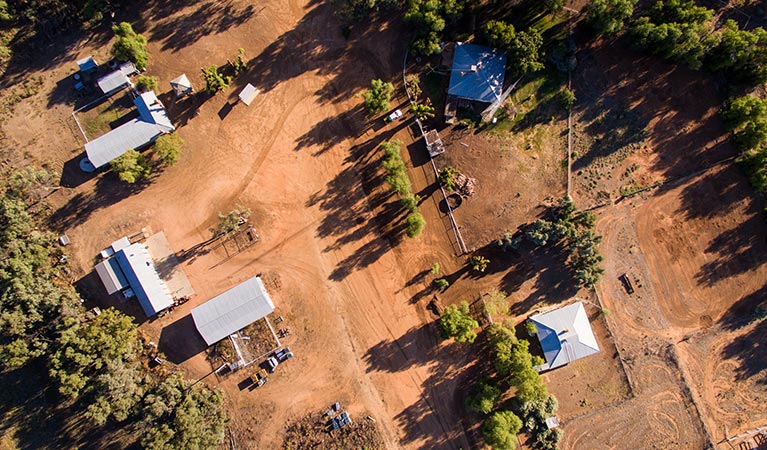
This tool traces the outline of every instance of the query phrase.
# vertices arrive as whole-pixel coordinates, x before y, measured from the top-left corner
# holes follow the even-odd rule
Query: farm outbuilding
[[[78,68],[80,72],[85,73],[92,73],[98,71],[98,65],[95,59],[91,56],[87,56],[77,61]]]
[[[498,99],[502,93],[506,63],[506,57],[503,51],[488,47],[460,42],[456,42],[454,52],[448,91],[448,95],[462,99],[486,103],[492,102]]]
[[[162,104],[153,91],[149,91],[141,94],[133,101],[140,116],[99,137],[85,144],[85,149],[88,159],[92,164],[94,168],[102,167],[131,149],[139,149],[150,144],[157,138],[163,134],[169,133],[175,130]]]
[[[239,99],[248,107],[260,92],[261,91],[249,83],[242,89],[239,95]]]
[[[121,64],[118,69],[108,74],[101,77],[97,80],[97,84],[105,95],[109,95],[127,87],[133,87],[132,83],[128,77],[138,72],[134,64],[129,62]]]
[[[256,276],[232,288],[194,308],[191,312],[195,325],[200,334],[208,345],[212,345],[221,340],[269,314],[274,311],[274,305],[260,277]]]
[[[113,255],[95,266],[95,270],[109,294],[121,291],[126,292],[128,288],[138,300],[147,317],[151,317],[173,305],[174,301],[166,285],[160,277],[146,246],[140,243],[133,243],[116,251]]]
[[[544,353],[546,363],[536,368],[540,370],[547,370],[562,366],[576,360],[599,352],[599,348],[582,302],[577,302],[567,306],[548,312],[531,316],[529,320],[535,324],[537,335]]]
[[[181,96],[189,94],[193,92],[193,88],[189,79],[185,74],[181,74],[181,75],[174,79],[170,81],[170,85],[176,94],[176,97],[181,97]]]

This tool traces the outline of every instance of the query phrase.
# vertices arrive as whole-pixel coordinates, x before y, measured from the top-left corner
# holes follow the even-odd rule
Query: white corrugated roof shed
[[[581,301],[572,304],[546,313],[535,315],[530,317],[537,329],[537,335],[543,349],[546,362],[538,369],[546,370],[555,368],[600,351],[585,310]]]
[[[117,262],[114,258],[110,258],[101,262],[95,266],[95,270],[101,280],[109,295],[119,291],[129,286],[125,277]]]
[[[96,169],[101,167],[123,154],[128,150],[142,147],[164,133],[156,124],[149,123],[139,119],[134,119],[107,133],[85,144],[85,150],[88,158]]]
[[[239,94],[239,99],[248,106],[250,105],[255,98],[260,92],[260,90],[256,88],[252,85],[248,83]]]
[[[150,91],[142,94],[135,99],[134,103],[141,117],[132,120],[105,134],[85,144],[85,150],[88,158],[96,169],[103,166],[131,149],[138,149],[153,142],[160,135],[174,131],[175,129],[164,108],[154,92]]]
[[[192,309],[191,313],[196,327],[207,344],[211,345],[238,331],[274,311],[274,305],[260,278],[256,276]]]
[[[131,82],[122,70],[116,70],[98,79],[97,84],[104,94],[108,94],[131,84]]]

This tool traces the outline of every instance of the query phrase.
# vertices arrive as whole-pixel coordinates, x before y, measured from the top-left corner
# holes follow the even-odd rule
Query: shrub
[[[574,91],[568,88],[564,88],[559,93],[559,97],[560,101],[564,108],[570,109],[575,102],[576,98]]]
[[[414,238],[420,235],[426,223],[423,217],[420,213],[416,212],[409,215],[406,221],[407,224],[406,235],[411,238]]]
[[[537,328],[535,324],[532,320],[527,320],[524,325],[525,329],[529,336],[536,336],[537,334]]]
[[[147,40],[143,35],[135,33],[131,25],[127,22],[123,22],[118,25],[114,25],[112,29],[118,40],[113,44],[112,53],[116,58],[122,61],[129,61],[133,63],[138,70],[142,71],[146,69],[148,64],[148,55],[146,50]]]
[[[456,187],[455,180],[458,175],[460,175],[460,171],[452,166],[447,166],[439,171],[439,180],[442,185],[450,192],[454,191]]]
[[[436,275],[439,273],[440,269],[440,264],[437,262],[435,262],[432,266],[429,274]]]
[[[450,305],[445,308],[438,322],[441,336],[446,339],[452,337],[458,342],[472,343],[476,338],[476,334],[473,330],[479,326],[476,320],[471,318],[468,303],[464,301],[459,305]]]
[[[490,380],[483,380],[478,383],[473,393],[466,398],[466,407],[471,411],[479,413],[487,414],[492,410],[500,396],[501,392]]]
[[[469,260],[469,265],[472,270],[479,272],[484,272],[486,269],[490,261],[482,256],[478,255],[473,255]]]
[[[150,163],[145,156],[135,150],[131,149],[126,152],[122,155],[112,160],[110,163],[111,168],[116,172],[120,180],[132,184],[141,179],[150,175],[152,170]]]
[[[183,144],[182,138],[176,133],[166,134],[158,138],[155,142],[153,149],[154,152],[159,158],[162,163],[167,166],[172,166],[178,162]]]
[[[228,61],[229,64],[232,68],[236,77],[238,75],[243,71],[247,69],[247,63],[244,58],[245,56],[245,51],[242,47],[238,49],[238,54],[235,58],[234,62]]]
[[[231,77],[222,75],[219,71],[217,66],[212,65],[209,67],[204,67],[201,69],[202,73],[202,77],[206,84],[205,90],[211,94],[215,94],[229,87],[231,81]]]
[[[157,90],[158,86],[158,81],[156,77],[150,76],[142,75],[137,78],[136,86],[139,90],[143,92],[153,91]]]
[[[435,279],[433,283],[440,291],[443,291],[448,288],[450,284],[447,280],[443,278],[438,278],[440,279]]]

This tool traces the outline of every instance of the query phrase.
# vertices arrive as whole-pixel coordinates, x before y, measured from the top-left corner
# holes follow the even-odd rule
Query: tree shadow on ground
[[[177,99],[174,90],[161,95],[160,98],[167,111],[168,115],[176,128],[180,128],[186,126],[191,119],[197,116],[202,105],[213,97],[208,92],[200,90]]]
[[[175,364],[180,364],[193,357],[205,351],[208,346],[198,332],[191,314],[187,315],[162,328],[158,344],[158,350],[166,355],[167,359]]]
[[[233,100],[239,91],[249,82],[264,94],[269,92],[279,84],[309,72],[328,79],[327,83],[315,92],[321,103],[337,103],[348,99],[361,88],[369,85],[370,79],[361,77],[361,72],[372,72],[370,78],[395,79],[398,70],[396,62],[402,53],[395,53],[396,47],[406,45],[397,35],[400,26],[389,26],[389,22],[374,20],[363,28],[359,28],[348,41],[342,36],[340,24],[334,14],[333,6],[325,2],[312,6],[292,29],[281,35],[256,56],[248,61],[248,69],[234,80],[229,95]],[[376,45],[385,40],[397,44],[383,60],[368,49],[368,45]]]
[[[744,381],[753,379],[760,384],[767,384],[767,360],[764,356],[767,349],[767,322],[765,318],[767,285],[760,289],[742,298],[725,314],[722,323],[725,329],[732,330],[752,326],[749,330],[736,336],[723,348],[722,353],[723,358],[736,360],[738,365],[735,371],[737,381]]]
[[[207,1],[185,9],[179,14],[178,3],[158,1],[153,2],[151,9],[152,25],[148,31],[148,39],[162,42],[162,50],[176,52],[195,43],[203,37],[219,34],[244,23],[261,13],[265,7],[249,4],[243,7],[234,4],[232,0],[225,1]]]
[[[471,345],[453,342],[442,346],[434,324],[424,324],[410,329],[402,336],[396,339],[382,341],[368,349],[363,358],[367,366],[367,372],[397,373],[411,369],[428,367],[428,376],[420,384],[423,394],[416,402],[395,414],[394,418],[404,432],[401,442],[404,446],[418,441],[423,448],[470,448],[469,442],[477,440],[469,436],[462,416],[463,400],[467,386],[473,386],[473,380],[479,376],[480,372],[472,359],[477,353],[471,350],[478,348],[478,341]]]
[[[83,224],[94,212],[118,203],[124,199],[141,191],[150,185],[158,173],[132,184],[125,183],[118,179],[116,174],[112,172],[106,172],[96,181],[93,191],[87,192],[79,192],[74,195],[62,206],[52,213],[47,224],[54,230],[63,232],[72,227]],[[75,184],[84,182],[74,175],[74,171],[80,168],[72,168],[73,163],[69,162],[69,168],[62,173],[62,185]],[[74,159],[78,161],[83,156],[78,156]]]
[[[725,330],[730,331],[736,330],[742,328],[760,318],[764,313],[767,308],[767,284],[751,293],[744,296],[734,303],[723,315],[719,323]]]
[[[360,106],[343,112],[338,115],[326,118],[322,120],[311,128],[307,133],[297,138],[296,143],[295,150],[298,151],[308,147],[316,146],[320,148],[311,153],[314,156],[318,156],[349,139],[353,139],[359,136],[372,126],[366,119],[364,112]]]
[[[83,43],[97,47],[106,45],[112,36],[111,25],[106,21],[88,30],[81,29],[79,23],[70,23],[57,26],[49,26],[52,21],[40,16],[41,22],[36,26],[22,25],[21,29],[8,44],[12,51],[0,82],[0,89],[6,89],[20,82],[34,72],[49,70],[67,61],[71,61],[72,69],[76,68],[76,59],[88,56],[78,53]],[[65,92],[60,89],[54,103],[49,100],[49,105],[66,102],[65,98],[60,95]],[[68,85],[73,88],[73,84]]]
[[[400,242],[405,228],[405,211],[398,199],[390,191],[382,190],[383,176],[379,159],[382,153],[379,148],[381,143],[390,139],[400,130],[398,126],[378,134],[364,142],[351,148],[342,171],[326,185],[324,192],[314,193],[306,203],[306,207],[318,206],[325,213],[317,229],[317,236],[321,238],[335,237],[335,241],[324,249],[325,252],[339,250],[344,246],[353,244],[369,236],[373,237],[338,264],[329,277],[333,280],[342,280],[352,272],[367,267]],[[399,127],[406,126],[403,122]]]
[[[573,85],[578,97],[573,113],[591,138],[584,141],[583,154],[574,161],[573,169],[595,168],[595,164],[616,164],[649,142],[654,157],[650,161],[652,168],[667,177],[676,177],[688,174],[735,154],[734,148],[720,138],[725,131],[717,114],[721,101],[710,78],[680,65],[634,52],[624,39],[615,42],[604,40],[592,42],[578,53],[579,64],[573,75]]]
[[[721,168],[711,170],[693,179],[681,189],[679,209],[674,213],[688,221],[719,230],[719,234],[709,241],[704,251],[708,255],[712,255],[709,261],[702,265],[695,277],[697,282],[710,287],[725,279],[744,274],[757,269],[767,263],[767,241],[763,238],[765,230],[764,212],[766,204],[762,197],[755,196],[740,168],[733,164],[729,164]],[[726,216],[737,217],[735,221],[726,220]],[[660,190],[657,195],[663,195],[665,190]]]
[[[85,302],[84,306],[89,309],[96,306],[102,309],[109,308],[113,308],[118,311],[131,318],[134,323],[139,326],[146,322],[151,321],[147,317],[136,298],[127,298],[121,293],[116,293],[109,296],[96,271],[92,270],[84,276],[73,283],[78,293]]]

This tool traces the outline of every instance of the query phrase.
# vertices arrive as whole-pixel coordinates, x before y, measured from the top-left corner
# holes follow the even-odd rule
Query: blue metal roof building
[[[488,103],[495,101],[502,93],[506,64],[506,55],[500,50],[478,45],[456,42],[448,91],[448,95],[464,99]]]
[[[530,320],[535,324],[539,340],[545,356],[545,363],[536,369],[540,370],[547,370],[555,368],[600,351],[585,310],[581,302],[577,302],[549,312],[531,316]]]
[[[77,61],[77,64],[80,71],[84,73],[90,73],[94,72],[98,69],[98,65],[95,59],[91,56],[87,56]]]

